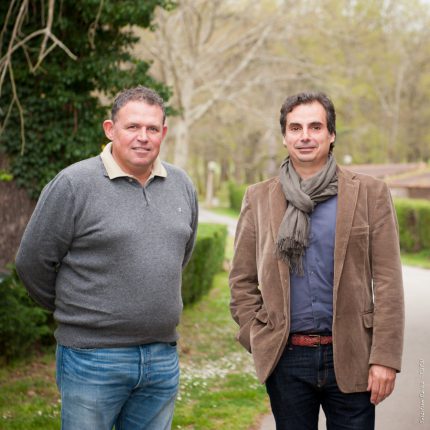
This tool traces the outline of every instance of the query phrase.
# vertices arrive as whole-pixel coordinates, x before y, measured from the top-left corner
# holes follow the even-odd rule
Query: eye
[[[135,125],[130,125],[126,128],[132,130],[133,130],[137,128],[137,126]]]

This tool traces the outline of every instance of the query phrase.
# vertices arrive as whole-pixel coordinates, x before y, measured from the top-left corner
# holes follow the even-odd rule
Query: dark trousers
[[[328,430],[373,430],[375,423],[375,407],[370,402],[370,393],[366,392],[347,394],[341,392],[337,385],[334,372],[332,345],[323,345],[315,347],[294,346],[288,344],[277,366],[267,381],[266,386],[275,420],[277,430],[317,430],[320,404],[324,410]]]

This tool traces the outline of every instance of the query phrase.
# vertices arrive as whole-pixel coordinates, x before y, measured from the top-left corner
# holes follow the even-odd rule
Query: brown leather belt
[[[301,334],[291,334],[289,338],[289,343],[296,346],[301,346],[316,347],[320,345],[325,345],[332,344],[332,335],[327,335],[307,334],[309,335]]]

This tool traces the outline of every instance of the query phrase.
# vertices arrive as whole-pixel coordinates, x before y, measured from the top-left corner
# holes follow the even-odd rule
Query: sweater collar
[[[120,177],[135,177],[125,172],[124,172],[115,160],[112,155],[112,142],[109,142],[104,148],[100,156],[107,173],[107,175],[111,180]],[[153,164],[153,167],[150,176],[148,180],[156,176],[163,177],[167,177],[167,172],[161,161],[159,157],[157,157]]]

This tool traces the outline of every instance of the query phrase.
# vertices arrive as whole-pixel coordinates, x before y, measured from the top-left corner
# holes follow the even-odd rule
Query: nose
[[[148,139],[146,127],[142,127],[140,130],[140,132],[138,136],[139,140],[144,141],[148,141]]]
[[[308,128],[304,127],[302,133],[301,140],[305,141],[309,140],[310,136],[309,138],[309,132]]]

